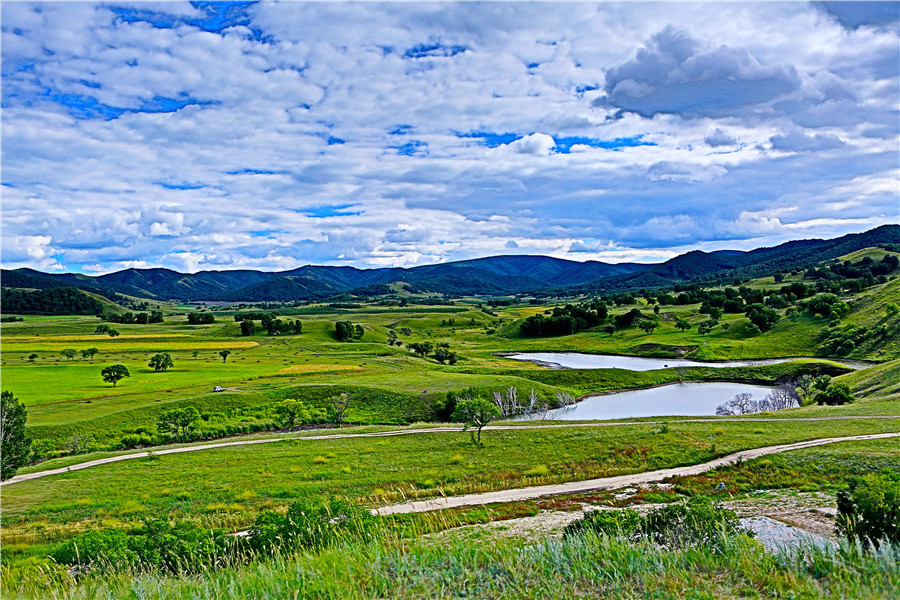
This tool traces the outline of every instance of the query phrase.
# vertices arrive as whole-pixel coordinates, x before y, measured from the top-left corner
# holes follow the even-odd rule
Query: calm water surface
[[[705,416],[714,415],[717,407],[740,393],[751,393],[754,400],[762,400],[773,388],[748,384],[724,382],[703,382],[701,383],[681,383],[652,388],[614,393],[586,398],[573,407],[550,410],[547,417],[557,420],[600,420],[655,416]],[[529,417],[523,417],[518,420],[528,420]]]
[[[740,360],[708,362],[676,358],[654,358],[593,354],[540,352],[530,352],[507,355],[506,358],[522,361],[544,363],[555,365],[566,368],[583,369],[617,368],[635,371],[645,371],[665,368],[699,366],[719,368],[725,367],[757,366],[775,364],[797,359],[789,358],[754,360]]]

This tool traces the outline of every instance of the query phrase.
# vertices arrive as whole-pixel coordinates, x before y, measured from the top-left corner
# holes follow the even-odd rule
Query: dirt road
[[[229,447],[281,442],[291,440],[309,441],[372,437],[382,437],[437,433],[458,433],[462,431],[460,427],[435,427],[431,428],[412,429],[366,433],[339,433],[305,436],[286,435],[282,437],[252,440],[242,440],[196,445],[126,454],[83,462],[60,468],[18,475],[0,483],[0,486],[12,485],[26,481],[128,460],[173,454],[210,450]],[[871,419],[900,419],[900,416],[837,416],[835,417],[777,418],[729,418],[707,419],[682,419],[668,422],[672,425],[687,422],[771,422],[796,421],[800,422],[838,420]],[[634,422],[560,423],[533,425],[497,425],[485,427],[483,431],[500,430],[543,429],[591,427],[638,426],[657,426],[665,421],[642,421]]]
[[[718,467],[777,453],[839,442],[868,440],[900,437],[900,432],[831,438],[824,438],[795,443],[751,449],[735,453],[701,464],[619,476],[556,484],[513,489],[476,494],[436,498],[423,501],[415,501],[392,505],[372,510],[373,514],[382,516],[387,515],[430,511],[456,507],[527,500],[549,495],[586,493],[599,490],[616,489],[662,481],[667,477],[697,475]]]

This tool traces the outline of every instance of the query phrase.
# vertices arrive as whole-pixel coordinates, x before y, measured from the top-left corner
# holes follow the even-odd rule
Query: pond
[[[751,393],[754,400],[762,400],[773,388],[742,383],[720,382],[709,382],[691,383],[679,383],[657,387],[589,396],[572,407],[556,409],[547,412],[546,418],[557,420],[603,420],[633,417],[668,416],[706,416],[715,415],[716,408],[740,393]],[[534,415],[518,417],[514,420],[526,420],[540,418]]]
[[[755,360],[739,360],[708,362],[677,358],[655,358],[594,354],[542,352],[530,352],[528,353],[506,354],[505,357],[510,359],[531,362],[559,368],[590,369],[616,368],[634,371],[644,371],[667,368],[699,366],[718,368],[725,367],[758,366],[776,364],[797,359],[791,358],[786,358]]]

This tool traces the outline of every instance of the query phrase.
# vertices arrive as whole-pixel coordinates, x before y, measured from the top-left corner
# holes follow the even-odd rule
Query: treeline
[[[266,330],[267,334],[271,336],[286,335],[294,335],[302,333],[302,323],[299,319],[282,321],[278,319],[278,313],[270,312],[250,312],[233,315],[234,320],[241,323],[241,332],[243,336],[249,336],[253,334],[255,330],[255,326],[253,321],[260,321],[260,325]]]
[[[123,314],[105,313],[99,316],[103,320],[120,324],[150,324],[163,322],[163,313],[160,311],[153,311],[149,314],[145,312],[133,313],[129,311]]]
[[[4,313],[59,315],[100,315],[103,310],[103,305],[97,300],[74,288],[59,288],[30,291],[2,288],[0,292],[0,299]]]
[[[608,315],[607,303],[596,300],[589,303],[577,305],[567,305],[563,307],[555,307],[549,316],[541,315],[534,315],[524,320],[520,327],[522,335],[528,337],[537,337],[569,335],[585,330],[600,324],[605,321]]]

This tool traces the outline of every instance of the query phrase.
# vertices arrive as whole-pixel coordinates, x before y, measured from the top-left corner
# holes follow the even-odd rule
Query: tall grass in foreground
[[[745,535],[729,536],[717,553],[704,548],[669,550],[647,543],[632,543],[588,532],[534,543],[516,539],[482,539],[452,535],[403,539],[389,533],[364,541],[345,540],[321,551],[276,556],[249,565],[223,568],[191,576],[171,576],[153,572],[97,574],[76,579],[61,571],[52,574],[45,570],[13,582],[4,572],[3,599],[32,599],[191,599],[230,600],[298,598],[335,599],[392,598],[568,598],[591,597],[630,598],[722,598],[756,597],[889,599],[900,596],[900,547],[884,545],[876,553],[845,543],[834,549],[808,547],[774,557]]]

